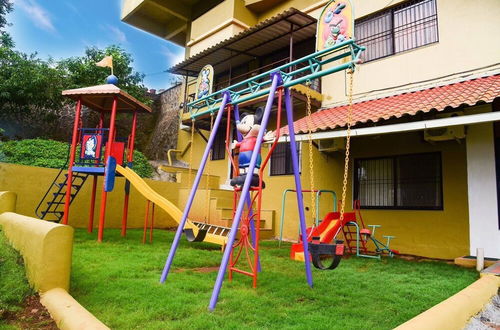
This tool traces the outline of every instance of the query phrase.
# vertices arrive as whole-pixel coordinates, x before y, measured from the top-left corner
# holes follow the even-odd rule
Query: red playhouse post
[[[127,162],[128,162],[127,166],[131,166],[133,162],[133,156],[135,140],[136,131],[137,117],[137,111],[134,111],[133,115],[131,135],[129,140],[128,149]],[[122,224],[121,235],[126,237],[126,230],[128,215],[128,207],[130,191],[130,184],[127,179],[125,189],[124,204],[123,211]]]

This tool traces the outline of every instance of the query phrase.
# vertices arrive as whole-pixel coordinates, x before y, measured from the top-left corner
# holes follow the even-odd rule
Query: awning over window
[[[235,67],[251,60],[268,54],[276,50],[288,47],[290,40],[290,35],[293,34],[293,42],[298,43],[307,39],[314,37],[316,32],[316,19],[294,8],[290,8],[282,13],[260,23],[230,38],[220,42],[213,46],[189,58],[167,70],[171,73],[183,75],[197,76],[199,72],[205,65],[210,64],[214,67],[215,72],[223,72],[228,70],[230,66]]]
[[[442,111],[448,108],[456,108],[462,105],[472,106],[477,104],[493,102],[495,98],[500,97],[500,74],[488,76],[408,93],[400,94],[383,98],[360,102],[353,104],[352,115],[352,125],[367,123],[375,123],[384,120],[401,117],[406,115],[411,116],[421,113],[427,113],[433,110]],[[347,116],[348,106],[344,105],[318,111],[311,115],[311,126],[313,132],[331,130],[347,126]],[[294,122],[295,132],[298,134],[308,132],[307,116]],[[288,135],[288,125],[282,129],[282,134]]]

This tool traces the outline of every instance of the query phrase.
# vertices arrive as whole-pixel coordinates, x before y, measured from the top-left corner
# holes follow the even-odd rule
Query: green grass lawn
[[[154,244],[141,244],[142,231],[130,230],[126,239],[120,238],[118,230],[108,229],[105,233],[105,243],[97,244],[95,234],[91,235],[82,230],[76,231],[73,261],[71,294],[86,308],[113,329],[220,328],[367,329],[391,329],[464,288],[477,279],[476,272],[440,262],[411,262],[399,259],[373,260],[353,257],[343,260],[335,271],[313,271],[314,289],[310,289],[306,284],[303,264],[289,259],[289,244],[279,249],[276,241],[263,242],[261,252],[262,271],[256,290],[252,289],[250,278],[236,273],[232,283],[225,281],[216,311],[210,314],[207,309],[217,271],[201,272],[195,268],[219,266],[222,255],[218,246],[201,243],[189,243],[183,239],[174,261],[173,271],[164,285],[159,284],[159,279],[174,233],[156,230]]]
[[[5,324],[5,319],[9,318],[15,313],[21,310],[21,306],[25,298],[32,294],[33,292],[28,283],[25,273],[25,271],[21,256],[8,244],[7,240],[3,234],[0,226],[0,329],[5,329],[16,328],[12,326]]]

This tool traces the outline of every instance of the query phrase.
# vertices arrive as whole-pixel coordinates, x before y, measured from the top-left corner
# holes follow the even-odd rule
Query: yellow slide
[[[180,223],[182,218],[183,213],[179,208],[156,192],[137,174],[131,168],[125,168],[117,164],[116,170],[119,174],[123,175],[136,189],[139,192],[146,198],[164,210],[168,214],[178,223]],[[207,233],[203,241],[216,244],[223,246],[227,244],[227,237],[213,234]],[[188,219],[186,222],[184,229],[191,229],[195,237],[198,235],[199,229],[197,226]]]

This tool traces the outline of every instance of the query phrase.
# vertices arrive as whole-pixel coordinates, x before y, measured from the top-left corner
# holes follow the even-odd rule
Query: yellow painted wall
[[[26,274],[31,286],[36,290],[40,292],[44,292],[56,288],[69,290],[73,241],[73,230],[71,227],[42,221],[15,213],[9,212],[0,213],[0,225],[10,244],[22,255],[26,269]]]
[[[36,207],[57,174],[59,170],[28,166],[0,163],[0,191],[5,190],[14,192],[18,195],[16,212],[28,216],[36,217],[34,212]],[[86,227],[88,222],[91,190],[91,179],[89,178],[71,206],[69,224],[75,227]],[[106,221],[106,228],[119,228],[121,224],[124,190],[124,178],[117,178],[114,191],[108,194]],[[132,187],[129,205],[129,216],[128,224],[129,228],[139,228],[143,226],[146,200]],[[180,184],[168,182],[163,182],[146,179],[147,183],[160,194],[174,203],[178,203],[178,191]],[[174,227],[177,223],[157,207],[155,213],[155,222],[159,228]],[[94,226],[97,226],[98,220],[102,181],[99,179],[94,222]]]

